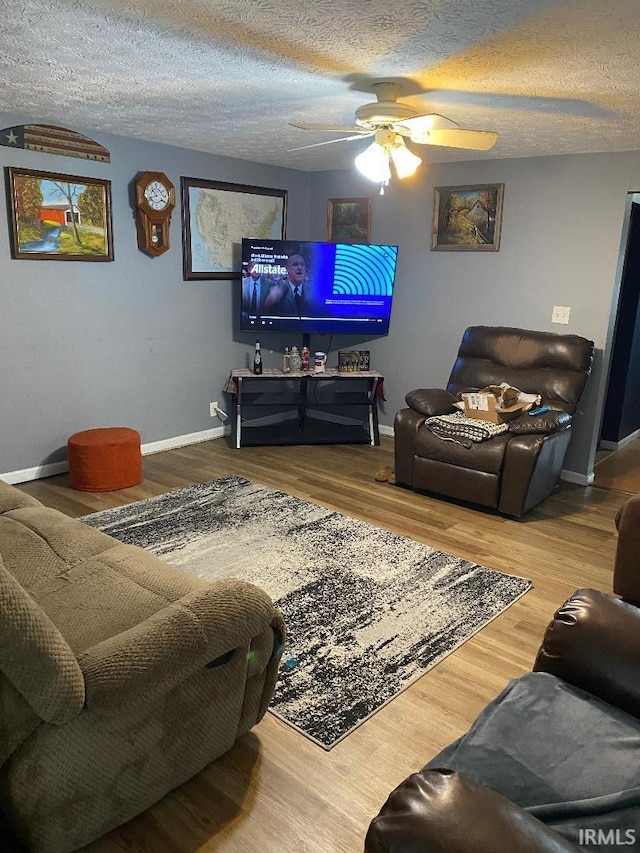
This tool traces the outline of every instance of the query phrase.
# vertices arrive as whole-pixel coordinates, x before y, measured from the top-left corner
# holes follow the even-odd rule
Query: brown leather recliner
[[[640,494],[636,494],[624,503],[618,511],[615,519],[618,535],[613,578],[613,590],[625,600],[640,606]]]
[[[364,853],[566,853],[583,849],[606,850],[619,844],[635,850],[640,839],[640,687],[637,675],[640,664],[640,610],[595,590],[578,590],[556,613],[546,632],[532,672],[513,680],[481,713],[467,733],[398,785],[369,826]]]
[[[501,327],[474,326],[466,329],[446,389],[418,389],[406,395],[408,407],[398,412],[395,418],[395,478],[397,484],[489,507],[511,516],[521,516],[549,495],[557,482],[571,435],[571,422],[591,368],[594,344],[584,337]],[[424,425],[427,417],[456,412],[454,405],[463,392],[477,390],[504,382],[530,394],[538,394],[549,411],[535,417],[524,414],[509,422],[509,431],[480,442],[459,443],[442,439]]]

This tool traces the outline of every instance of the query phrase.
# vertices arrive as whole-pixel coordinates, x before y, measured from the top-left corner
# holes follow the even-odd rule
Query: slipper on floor
[[[387,482],[390,476],[394,473],[392,468],[389,466],[385,466],[377,472],[374,476],[374,480],[378,482]]]

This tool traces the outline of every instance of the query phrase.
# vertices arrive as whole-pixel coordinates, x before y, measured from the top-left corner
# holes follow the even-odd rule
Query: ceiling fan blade
[[[443,129],[430,131],[423,134],[413,134],[409,137],[414,143],[483,151],[488,150],[493,147],[499,137],[496,132],[461,129]]]
[[[290,126],[300,129],[328,132],[341,132],[346,133],[350,132],[369,133],[366,129],[358,127],[357,125],[333,125],[318,123],[289,123]]]
[[[403,119],[394,124],[394,128],[405,135],[411,133],[418,134],[433,130],[440,129],[455,128],[460,127],[458,123],[440,114],[433,113],[422,114]]]
[[[307,145],[291,149],[287,149],[288,153],[322,146],[344,141],[351,141],[361,139],[369,136],[373,136],[374,132],[369,132],[361,134],[354,135],[312,144]]]

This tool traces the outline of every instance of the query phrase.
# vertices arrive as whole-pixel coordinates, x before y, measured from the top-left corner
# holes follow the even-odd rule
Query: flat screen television
[[[398,255],[398,246],[261,239],[247,239],[242,240],[242,259],[241,330],[330,334],[388,335]]]

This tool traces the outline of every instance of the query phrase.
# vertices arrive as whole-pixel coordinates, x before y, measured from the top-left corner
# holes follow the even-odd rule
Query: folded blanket
[[[461,412],[431,417],[426,419],[425,426],[439,438],[446,440],[456,441],[466,447],[472,447],[471,442],[480,442],[504,433],[508,431],[508,425],[504,423],[497,424],[487,421],[468,418]]]

